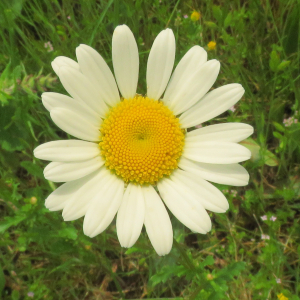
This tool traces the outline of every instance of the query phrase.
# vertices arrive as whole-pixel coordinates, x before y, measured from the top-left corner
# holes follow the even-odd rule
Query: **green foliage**
[[[300,189],[299,170],[300,164],[299,77],[299,4],[297,0],[235,1],[216,0],[200,1],[90,0],[61,1],[53,0],[2,0],[0,4],[0,250],[0,298],[6,300],[33,299],[193,299],[209,300],[230,299],[276,299],[281,292],[290,300],[299,300],[300,288],[299,275]],[[82,233],[82,219],[64,223],[60,212],[51,212],[44,207],[44,200],[57,186],[43,178],[43,169],[47,163],[33,158],[33,149],[41,143],[69,137],[55,126],[41,103],[41,93],[47,91],[64,92],[51,68],[51,61],[60,54],[75,59],[75,48],[82,43],[90,45],[98,50],[111,67],[111,37],[115,26],[124,23],[130,26],[137,40],[140,56],[140,70],[138,92],[144,94],[146,89],[145,76],[148,53],[156,35],[166,27],[172,28],[176,37],[176,64],[192,45],[200,45],[206,49],[210,41],[216,41],[216,49],[207,53],[210,59],[221,60],[221,71],[214,87],[234,82],[241,83],[245,89],[245,95],[235,107],[235,111],[229,111],[208,123],[242,122],[254,125],[254,136],[240,143],[251,150],[252,156],[244,165],[250,174],[249,186],[243,187],[218,186],[228,199],[230,207],[225,214],[210,214],[213,224],[212,231],[206,235],[190,233],[173,217],[174,245],[170,254],[165,257],[157,257],[144,231],[133,248],[123,250],[119,244],[114,223],[103,233],[92,240]],[[194,23],[189,17],[194,9],[202,14],[200,20]]]

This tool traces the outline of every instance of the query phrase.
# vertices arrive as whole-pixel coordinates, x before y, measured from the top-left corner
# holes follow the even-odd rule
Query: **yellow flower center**
[[[178,160],[181,156],[184,144],[184,131],[180,128],[179,119],[161,102],[150,99],[146,97],[137,96],[132,99],[125,99],[111,109],[102,124],[100,129],[101,135],[100,149],[107,168],[114,170],[116,174],[122,177],[125,182],[132,181],[141,184],[154,184],[164,176],[168,176],[178,165]]]

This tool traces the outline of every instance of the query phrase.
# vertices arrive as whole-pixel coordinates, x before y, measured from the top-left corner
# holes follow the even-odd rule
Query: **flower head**
[[[190,18],[191,18],[192,21],[198,21],[200,19],[201,15],[199,12],[195,11],[192,12],[194,13],[192,13]]]
[[[288,127],[292,125],[293,124],[294,124],[298,123],[298,119],[294,116],[290,117],[288,119],[284,119],[283,122],[283,124],[286,126],[284,127]]]
[[[230,111],[235,112],[236,108],[233,106],[230,108],[229,109]]]
[[[212,41],[211,41],[207,44],[208,50],[210,50],[211,51],[215,49],[216,47],[216,42]]]
[[[261,215],[261,219],[264,221],[268,219],[266,215],[262,216]]]
[[[272,216],[271,215],[270,220],[274,222],[275,220],[276,222],[277,217],[276,216]]]
[[[231,194],[235,197],[237,196],[238,192],[235,190],[231,190]]]
[[[211,221],[206,210],[222,213],[228,209],[228,203],[224,195],[208,181],[238,186],[247,185],[249,177],[247,171],[238,163],[250,158],[250,151],[237,143],[252,134],[253,128],[247,124],[231,123],[206,126],[192,131],[187,129],[203,123],[227,110],[242,97],[244,90],[240,84],[229,84],[209,92],[218,75],[220,64],[215,60],[207,61],[207,52],[199,46],[192,47],[181,60],[172,74],[175,56],[175,38],[171,29],[164,30],[156,37],[149,55],[146,75],[147,95],[136,95],[139,69],[139,58],[137,45],[133,34],[125,24],[115,29],[112,40],[112,54],[115,77],[99,53],[87,45],[80,45],[76,50],[78,63],[66,57],[57,57],[51,64],[71,97],[55,93],[43,93],[42,101],[56,125],[77,139],[48,142],[36,148],[34,153],[37,158],[53,161],[44,169],[45,178],[55,182],[65,182],[46,199],[46,207],[52,211],[63,209],[63,219],[69,221],[85,216],[83,228],[85,234],[93,238],[106,229],[117,214],[116,226],[120,244],[124,247],[131,247],[137,240],[144,225],[153,246],[159,255],[165,255],[171,250],[173,238],[171,222],[165,206],[185,225],[195,232],[206,234],[211,228]]]
[[[281,293],[277,295],[278,299],[281,300],[288,300],[288,298],[283,295],[285,294]]]
[[[52,52],[54,49],[50,41],[49,41],[45,43],[44,42],[44,46],[47,50],[47,52]]]
[[[262,234],[261,237],[262,240],[270,240],[270,236],[268,235]]]

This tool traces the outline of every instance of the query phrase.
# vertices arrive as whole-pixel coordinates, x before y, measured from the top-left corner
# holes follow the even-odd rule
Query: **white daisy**
[[[223,184],[242,186],[248,184],[249,174],[239,163],[250,158],[250,151],[237,143],[252,134],[253,128],[247,124],[231,123],[207,126],[191,131],[186,130],[217,116],[232,107],[245,93],[241,84],[231,84],[209,91],[218,76],[220,64],[217,60],[207,61],[207,52],[199,46],[192,47],[181,60],[171,76],[175,55],[175,38],[171,29],[164,30],[156,37],[150,52],[147,65],[147,96],[136,95],[139,69],[139,57],[137,45],[133,34],[125,24],[115,29],[112,40],[112,54],[115,77],[99,53],[87,45],[80,45],[76,50],[78,63],[66,57],[57,57],[51,65],[71,97],[56,93],[43,93],[42,98],[43,104],[50,112],[51,117],[58,127],[80,140],[64,140],[45,143],[35,149],[34,154],[37,158],[52,161],[44,170],[45,179],[55,182],[65,182],[46,199],[46,207],[52,211],[61,210],[65,222],[84,216],[83,230],[86,235],[93,237],[105,230],[117,213],[117,234],[122,247],[131,247],[137,240],[144,224],[152,245],[160,256],[170,252],[173,239],[172,227],[165,204],[176,218],[193,231],[204,234],[211,230],[211,221],[206,209],[215,212],[225,212],[228,208],[228,203],[224,195],[208,181]]]

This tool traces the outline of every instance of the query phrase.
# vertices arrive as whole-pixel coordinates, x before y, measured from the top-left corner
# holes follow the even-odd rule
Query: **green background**
[[[163,1],[43,0],[1,0],[0,5],[0,256],[0,299],[33,299],[154,299],[269,299],[299,299],[300,175],[299,171],[300,153],[299,95],[299,21],[300,17],[299,0],[251,0]],[[228,121],[249,123],[255,128],[254,136],[242,143],[252,151],[252,159],[244,164],[250,174],[249,186],[238,188],[218,185],[229,200],[230,208],[225,214],[210,214],[214,228],[206,235],[192,233],[173,217],[174,245],[170,254],[164,257],[157,256],[144,230],[136,245],[128,250],[121,248],[117,239],[114,222],[103,234],[91,239],[82,233],[82,219],[64,223],[60,212],[49,212],[44,206],[44,200],[56,186],[44,179],[43,172],[46,162],[33,158],[33,149],[41,143],[69,137],[54,125],[48,113],[41,103],[41,93],[45,91],[65,92],[51,68],[50,62],[57,56],[62,55],[75,59],[75,49],[81,42],[96,48],[111,66],[111,39],[114,27],[125,23],[131,28],[137,40],[140,53],[140,70],[138,92],[145,94],[145,76],[147,57],[155,36],[166,27],[172,28],[176,38],[176,64],[191,46],[200,45],[206,49],[210,40],[217,43],[216,49],[208,53],[209,59],[218,59],[221,63],[221,72],[214,87],[234,82],[241,83],[247,91],[233,112],[229,110],[206,125]],[[192,21],[189,16],[195,10],[201,13],[200,21]],[[44,47],[49,42],[53,45],[53,51]],[[260,219],[266,215],[268,220]]]

